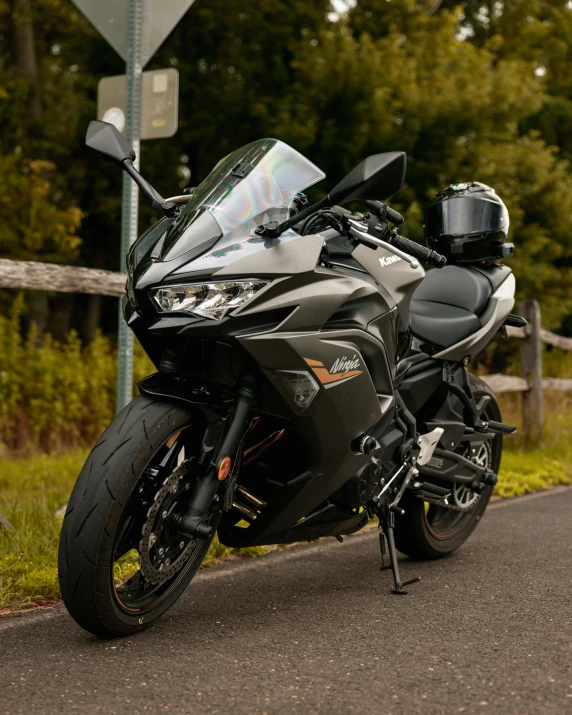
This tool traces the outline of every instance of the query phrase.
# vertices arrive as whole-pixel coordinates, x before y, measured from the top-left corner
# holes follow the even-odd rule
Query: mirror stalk
[[[288,229],[316,213],[322,208],[331,206],[330,196],[326,196],[325,198],[306,208],[300,211],[288,219],[280,223],[273,221],[257,227],[255,233],[260,236],[265,236],[271,238],[277,238]]]
[[[139,187],[150,205],[155,209],[162,209],[168,217],[174,216],[178,210],[176,204],[172,201],[166,201],[144,178],[134,167],[131,159],[126,159],[121,162],[122,168],[135,182]]]

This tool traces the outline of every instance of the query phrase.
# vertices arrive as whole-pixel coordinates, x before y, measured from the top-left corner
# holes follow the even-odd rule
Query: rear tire
[[[58,566],[61,593],[67,609],[80,626],[94,635],[104,638],[129,635],[141,630],[157,620],[180,596],[198,569],[213,538],[199,540],[188,561],[165,585],[153,591],[144,606],[133,608],[127,606],[120,598],[121,587],[115,583],[114,564],[116,560],[118,535],[129,517],[128,510],[141,488],[136,486],[155,455],[164,454],[169,439],[177,439],[181,429],[192,427],[194,416],[181,407],[141,396],[135,399],[113,420],[91,452],[79,476],[71,496],[64,520],[60,540]],[[146,487],[153,496],[161,485],[162,475],[156,485],[147,478]],[[140,525],[133,523],[133,543],[142,537]],[[212,522],[216,529],[218,523],[215,515]]]
[[[486,509],[493,491],[493,487],[487,487],[474,507],[465,513],[449,532],[439,533],[431,524],[431,514],[436,515],[436,510],[446,511],[444,507],[431,506],[428,512],[423,501],[409,492],[405,494],[399,505],[406,511],[404,515],[396,518],[395,533],[396,548],[405,555],[417,560],[437,559],[448,555],[463,545],[477,526]],[[491,400],[485,411],[485,416],[490,420],[502,422],[501,411],[494,393],[485,382],[476,376],[470,375],[471,389],[476,400],[485,395],[490,396]],[[496,435],[491,444],[491,470],[498,474],[502,452],[502,435]]]

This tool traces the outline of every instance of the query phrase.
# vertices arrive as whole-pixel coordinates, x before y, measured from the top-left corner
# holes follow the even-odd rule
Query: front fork
[[[200,477],[194,497],[186,513],[178,517],[176,527],[178,532],[188,537],[210,538],[213,534],[213,527],[207,521],[213,502],[221,484],[229,475],[233,475],[235,470],[227,467],[229,459],[231,464],[237,453],[248,424],[257,396],[256,378],[253,374],[247,373],[242,376],[237,390],[238,398],[234,410],[222,426],[217,435],[216,446],[209,445],[209,431],[205,437],[199,461],[205,470],[204,476]],[[230,483],[227,488],[233,488]]]

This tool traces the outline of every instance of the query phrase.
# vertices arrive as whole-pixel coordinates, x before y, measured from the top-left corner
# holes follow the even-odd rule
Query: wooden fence
[[[522,377],[508,376],[501,374],[488,375],[483,378],[495,392],[522,392],[522,418],[525,441],[530,442],[541,437],[544,424],[543,391],[572,392],[572,379],[550,378],[543,378],[542,351],[542,343],[572,352],[572,339],[557,335],[542,328],[540,306],[536,300],[526,300],[519,307],[518,313],[529,322],[525,328],[507,328],[508,336],[519,338],[520,370]]]
[[[566,338],[542,329],[540,308],[536,300],[525,300],[519,308],[519,313],[530,322],[526,328],[507,328],[508,336],[519,338],[521,377],[496,374],[485,376],[485,380],[495,392],[521,392],[522,396],[523,425],[527,440],[539,438],[543,427],[543,390],[572,392],[572,379],[543,378],[542,361],[542,343],[572,352],[572,338]],[[35,262],[0,259],[0,288],[14,288],[34,290],[82,293],[112,296],[122,296],[125,287],[126,273]]]

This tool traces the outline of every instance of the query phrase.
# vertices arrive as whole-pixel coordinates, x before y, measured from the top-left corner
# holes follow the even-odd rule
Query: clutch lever
[[[408,263],[413,270],[419,268],[419,261],[415,258],[411,256],[392,245],[380,239],[373,237],[369,234],[361,230],[361,224],[349,218],[349,233],[361,243],[374,250],[378,248],[382,248],[397,256]]]

